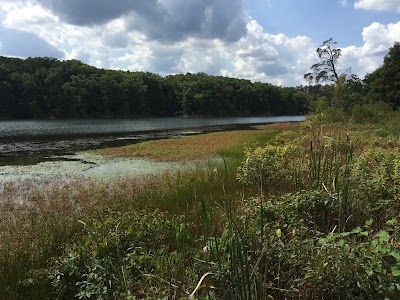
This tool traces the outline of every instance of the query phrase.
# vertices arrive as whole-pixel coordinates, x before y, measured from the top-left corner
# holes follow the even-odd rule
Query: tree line
[[[400,105],[400,43],[396,43],[390,48],[382,66],[362,79],[351,73],[351,69],[339,70],[338,61],[341,55],[340,49],[334,47],[335,42],[330,38],[316,49],[321,61],[311,66],[311,71],[304,76],[310,85],[295,87],[279,87],[268,83],[252,82],[248,80],[208,75],[204,73],[171,75],[165,77],[149,72],[136,72],[100,69],[75,60],[60,61],[53,58],[30,58],[24,59],[0,57],[0,118],[60,118],[159,116],[241,116],[264,115],[301,114],[320,111],[328,106],[344,113],[351,113],[354,108],[367,103],[383,103],[395,111]]]
[[[312,96],[302,88],[280,87],[268,83],[252,82],[248,80],[206,75],[205,73],[172,75],[164,77],[150,72],[136,72],[100,69],[83,63],[77,60],[60,61],[53,58],[30,58],[24,59],[0,57],[0,118],[97,117],[167,116],[233,116],[303,114],[307,113]]]
[[[351,68],[344,70],[339,69],[339,59],[341,56],[341,49],[334,47],[336,43],[332,38],[323,42],[321,46],[316,49],[320,61],[312,65],[310,71],[304,75],[304,79],[310,83],[307,89],[314,92],[314,100],[310,105],[310,109],[318,113],[327,109],[334,109],[339,112],[349,115],[367,108],[376,110],[376,108],[387,110],[397,110],[400,106],[400,43],[396,42],[389,50],[387,54],[384,58],[383,64],[373,72],[368,74],[362,79],[351,73]],[[324,83],[324,89],[321,89],[321,83]],[[364,113],[374,113],[372,112],[364,111]]]

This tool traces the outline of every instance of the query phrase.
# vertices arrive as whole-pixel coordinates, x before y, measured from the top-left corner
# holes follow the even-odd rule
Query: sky
[[[352,72],[362,78],[380,66],[390,47],[396,42],[400,42],[400,0],[0,0],[0,55],[11,57],[52,57],[62,60],[77,59],[100,68],[152,72],[165,76],[170,74],[203,72],[208,74],[240,78],[286,86],[304,85],[303,74],[307,72],[311,65],[319,61],[315,49],[330,37],[338,43],[334,46],[343,49],[339,67],[344,70],[350,68]]]

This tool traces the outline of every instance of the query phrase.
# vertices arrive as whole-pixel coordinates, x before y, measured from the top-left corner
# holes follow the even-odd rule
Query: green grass
[[[94,218],[102,218],[112,212],[138,210],[152,211],[156,209],[176,216],[185,215],[187,221],[193,222],[198,233],[204,230],[198,224],[201,218],[199,207],[206,202],[217,212],[222,208],[226,196],[237,197],[243,189],[236,179],[236,169],[243,155],[244,140],[251,141],[243,132],[228,132],[227,136],[222,133],[216,133],[224,140],[235,135],[234,143],[229,144],[219,141],[212,154],[222,147],[230,156],[223,165],[210,162],[208,166],[202,165],[194,169],[149,176],[139,182],[131,180],[104,185],[97,182],[83,182],[78,179],[67,182],[37,187],[34,182],[25,181],[22,188],[19,184],[8,184],[1,195],[2,204],[1,209],[3,216],[0,222],[2,230],[0,234],[0,299],[43,299],[51,290],[51,283],[41,283],[42,277],[37,274],[50,266],[51,258],[62,254],[67,244],[82,234],[82,228],[78,221]],[[194,137],[204,142],[208,138],[214,139],[215,134]],[[271,135],[269,128],[261,132],[253,131],[251,136],[264,134]],[[210,214],[209,219],[217,218]],[[17,203],[16,199],[21,199],[21,203]]]
[[[150,176],[140,181],[127,181],[104,185],[78,181],[56,187],[50,186],[36,190],[30,187],[24,195],[27,205],[4,207],[9,217],[1,223],[3,229],[0,262],[1,275],[16,269],[12,277],[0,276],[0,293],[3,299],[184,299],[190,296],[197,299],[397,299],[400,292],[400,226],[399,222],[400,170],[399,138],[381,136],[379,127],[347,126],[317,126],[312,123],[290,131],[274,128],[227,146],[215,147],[213,151],[224,158],[221,163],[210,161],[208,165],[158,176]],[[17,194],[16,187],[9,186],[3,196],[11,198]]]

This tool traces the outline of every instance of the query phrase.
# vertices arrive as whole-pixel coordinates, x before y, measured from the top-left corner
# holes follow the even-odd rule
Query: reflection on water
[[[30,165],[46,161],[66,160],[64,155],[72,155],[79,151],[106,147],[119,146],[130,144],[145,140],[167,138],[189,134],[194,134],[209,131],[222,130],[236,126],[249,126],[253,124],[263,124],[280,122],[303,121],[305,116],[285,116],[279,117],[199,118],[151,118],[124,120],[118,119],[63,120],[0,120],[0,165]]]
[[[102,119],[68,120],[22,120],[0,121],[0,139],[24,140],[29,139],[46,139],[63,138],[71,136],[83,136],[124,134],[153,131],[161,131],[179,129],[179,130],[211,126],[249,124],[261,124],[304,120],[305,116],[280,116],[276,117],[246,117],[224,118],[157,118],[125,119]]]

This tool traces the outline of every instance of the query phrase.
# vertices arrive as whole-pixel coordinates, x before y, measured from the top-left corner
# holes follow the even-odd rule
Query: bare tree
[[[351,69],[348,69],[343,72],[338,69],[338,60],[341,55],[341,49],[333,47],[338,43],[331,38],[325,41],[324,41],[322,45],[316,49],[316,53],[317,52],[321,62],[315,64],[311,66],[311,72],[304,74],[304,79],[311,84],[314,82],[316,83],[337,82],[341,76],[345,75]]]

